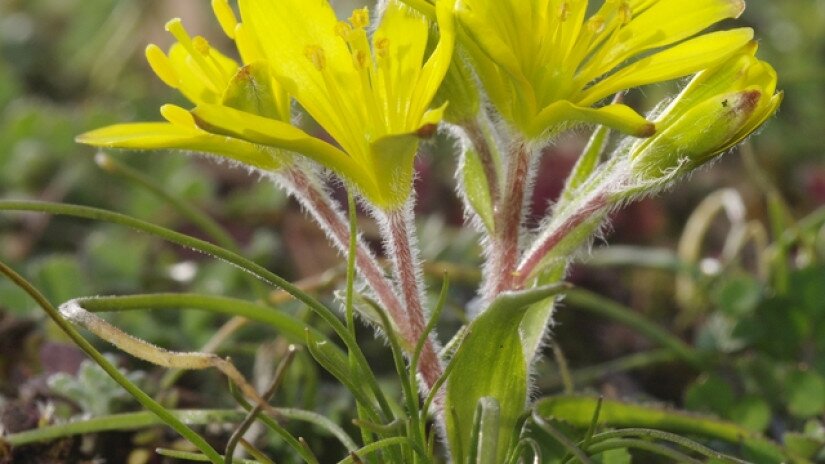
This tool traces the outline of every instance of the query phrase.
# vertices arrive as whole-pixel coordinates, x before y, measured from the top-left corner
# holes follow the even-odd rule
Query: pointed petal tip
[[[740,17],[743,12],[744,12],[746,8],[746,4],[744,0],[730,0],[731,5],[735,15],[734,18],[736,18]]]

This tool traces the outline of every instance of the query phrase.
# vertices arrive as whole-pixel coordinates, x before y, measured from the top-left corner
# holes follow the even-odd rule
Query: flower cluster
[[[413,162],[420,138],[431,135],[445,108],[431,108],[431,102],[449,66],[455,39],[451,6],[444,1],[438,11],[440,37],[433,51],[426,53],[430,26],[426,17],[395,0],[385,3],[379,25],[368,35],[371,19],[368,9],[355,10],[348,21],[339,21],[326,0],[240,1],[240,23],[226,0],[213,0],[213,9],[224,31],[237,44],[241,65],[213,48],[204,37],[191,37],[178,18],[169,22],[166,28],[177,41],[166,54],[154,44],[148,47],[145,54],[153,70],[166,84],[178,90],[195,105],[190,111],[169,104],[160,109],[167,122],[117,125],[86,133],[77,139],[82,143],[111,148],[179,148],[219,155],[264,170],[278,169],[296,153],[313,160],[353,183],[367,200],[383,209],[403,206],[412,190]],[[297,102],[333,139],[334,143],[312,136],[292,124],[291,101]]]
[[[227,0],[212,0],[213,11],[223,31],[237,46],[236,59],[217,51],[204,37],[191,37],[178,18],[166,24],[176,43],[166,52],[151,44],[145,54],[158,78],[190,100],[190,108],[164,104],[160,111],[166,122],[119,124],[82,134],[77,141],[98,147],[130,149],[182,149],[230,159],[266,174],[297,198],[343,253],[354,253],[353,265],[389,319],[383,330],[396,333],[419,375],[424,392],[444,383],[444,370],[436,339],[430,336],[424,287],[414,232],[413,203],[414,160],[421,143],[443,125],[459,140],[458,190],[482,236],[485,256],[477,319],[457,344],[471,346],[458,357],[458,373],[430,397],[452,448],[470,450],[470,427],[477,404],[495,405],[499,437],[493,446],[498,463],[513,449],[512,435],[527,399],[530,367],[546,335],[559,287],[547,289],[563,278],[572,254],[595,235],[611,210],[639,196],[658,190],[741,142],[776,112],[782,97],[773,68],[757,58],[752,29],[707,30],[744,12],[744,0],[604,0],[593,6],[588,0],[380,0],[374,13],[363,7],[341,21],[327,0],[237,0],[238,15]],[[538,225],[526,217],[538,158],[561,131],[583,125],[596,126],[593,138],[568,179],[560,200]],[[360,238],[324,185],[328,175],[335,176],[362,199],[376,219],[393,267],[387,274]],[[626,90],[693,75],[676,98],[646,116],[621,102]],[[325,134],[313,135],[297,124],[297,115],[308,115]],[[617,143],[605,142],[612,131],[621,134]],[[508,379],[502,375],[492,366],[508,368]],[[490,364],[479,370],[476,360]]]

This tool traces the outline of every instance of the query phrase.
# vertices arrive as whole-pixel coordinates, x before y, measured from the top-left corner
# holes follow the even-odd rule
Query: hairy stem
[[[489,254],[485,267],[484,278],[482,293],[485,301],[490,302],[499,294],[512,288],[516,273],[520,250],[520,240],[522,232],[525,204],[530,177],[530,150],[523,142],[513,147],[510,154],[505,189],[495,209],[495,232],[491,239]]]
[[[499,177],[498,173],[496,156],[492,150],[497,150],[494,142],[482,126],[482,122],[478,120],[472,120],[465,123],[461,126],[464,130],[473,147],[476,149],[483,168],[490,192],[493,205],[499,201],[500,193]]]
[[[411,203],[404,208],[390,211],[375,211],[380,217],[383,235],[388,245],[388,251],[390,255],[397,284],[406,309],[406,323],[410,331],[407,341],[412,341],[413,347],[424,334],[427,320],[423,304],[423,288],[422,275],[413,233],[412,214],[412,208]],[[419,373],[428,390],[433,387],[443,371],[438,354],[438,350],[433,339],[429,338],[425,343],[420,356],[418,367]]]
[[[602,214],[610,205],[607,195],[600,193],[593,196],[578,208],[567,216],[559,221],[556,226],[550,228],[538,238],[524,256],[513,275],[510,288],[522,288],[538,269],[544,260],[554,249],[558,245],[581,225],[591,219]]]
[[[350,239],[349,223],[326,189],[318,181],[311,178],[300,167],[276,174],[276,180],[288,191],[292,194],[327,234],[334,246],[345,256],[349,251]],[[372,252],[362,240],[358,238],[356,248],[356,268],[374,293],[378,301],[389,313],[393,321],[408,341],[407,335],[411,333],[407,322],[406,311]]]

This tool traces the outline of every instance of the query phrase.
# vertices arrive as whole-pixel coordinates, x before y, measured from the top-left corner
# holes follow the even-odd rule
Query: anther
[[[359,9],[354,10],[349,20],[353,27],[362,29],[368,27],[370,22],[369,11],[367,7]]]
[[[343,21],[339,21],[336,25],[334,31],[336,35],[340,37],[345,41],[349,41],[349,37],[353,30],[353,27],[348,23]]]
[[[326,64],[326,58],[324,50],[320,46],[316,45],[307,45],[304,51],[305,56],[309,59],[318,71],[324,71]]]
[[[622,25],[626,25],[631,21],[632,17],[632,9],[627,1],[624,1],[620,4],[618,12],[620,20]]]
[[[376,38],[374,45],[377,56],[381,58],[386,58],[389,53],[390,40],[386,37]]]
[[[594,15],[587,21],[587,26],[590,31],[595,34],[599,34],[604,31],[605,27],[605,22],[604,18],[600,15]]]
[[[569,16],[569,4],[566,0],[560,5],[559,18],[561,22],[566,22]]]
[[[353,59],[354,66],[358,69],[366,69],[368,63],[369,57],[367,53],[363,50],[358,49],[354,51],[352,55]]]
[[[205,56],[209,56],[210,51],[211,47],[207,39],[202,36],[195,36],[192,41],[194,48],[201,54]]]

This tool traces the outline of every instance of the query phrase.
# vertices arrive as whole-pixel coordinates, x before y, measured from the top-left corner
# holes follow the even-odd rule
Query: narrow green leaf
[[[471,426],[478,401],[487,396],[495,399],[500,407],[500,416],[496,458],[495,462],[504,462],[511,445],[515,445],[514,435],[519,416],[523,413],[527,399],[527,385],[528,367],[519,332],[519,326],[526,311],[532,304],[557,294],[566,287],[560,285],[551,285],[521,292],[505,293],[493,302],[489,308],[471,323],[469,332],[452,362],[452,372],[446,386],[445,411],[455,410],[455,416],[448,415],[446,419],[448,440],[452,448],[471,450]],[[457,422],[461,422],[460,431]]]
[[[658,406],[633,404],[614,400],[604,400],[600,411],[600,425],[613,428],[630,427],[641,427],[679,434],[692,435],[721,440],[736,445],[744,443],[745,448],[751,450],[759,449],[762,454],[769,452],[783,454],[779,446],[762,436],[736,424],[700,415],[673,410]],[[579,428],[586,429],[592,420],[592,412],[600,398],[588,396],[572,395],[548,397],[540,400],[536,403],[535,410],[543,417],[557,417]]]
[[[365,388],[364,384],[361,380],[361,376],[349,369],[350,364],[345,354],[337,347],[327,340],[318,340],[308,329],[306,332],[307,346],[312,356],[319,364],[348,388],[358,402],[362,405],[372,421],[381,422],[378,410],[374,402]]]
[[[8,435],[2,439],[13,446],[21,446],[74,436],[112,431],[128,431],[166,425],[167,424],[151,411],[140,411],[142,412],[126,413],[95,417],[66,423],[47,426]],[[235,410],[170,410],[169,413],[186,425],[202,425],[226,423],[234,423],[243,420],[244,412]]]
[[[485,397],[480,400],[476,410],[472,432],[472,440],[467,461],[470,464],[496,464],[497,449],[499,434],[500,407],[495,398]]]

